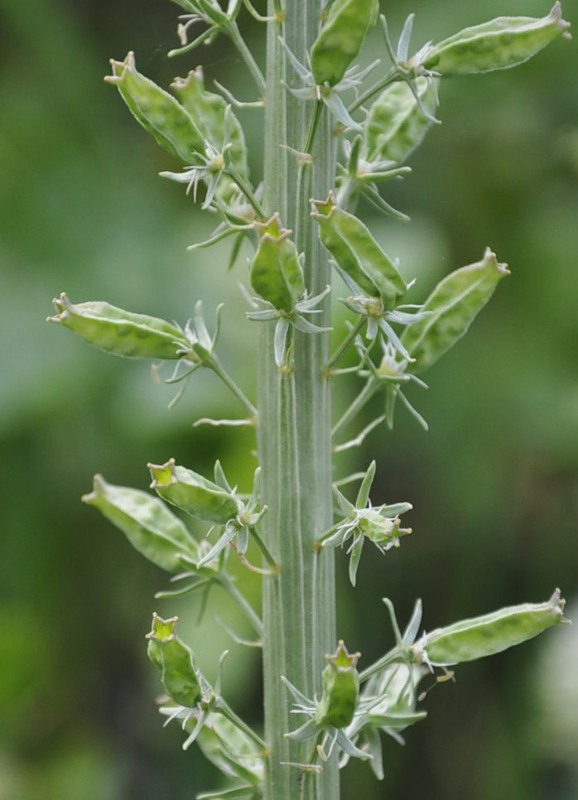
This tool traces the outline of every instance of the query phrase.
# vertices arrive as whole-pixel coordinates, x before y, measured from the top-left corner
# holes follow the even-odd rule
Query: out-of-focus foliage
[[[168,617],[195,600],[152,600],[165,579],[158,569],[140,559],[115,530],[79,500],[98,471],[117,484],[148,487],[147,463],[174,459],[204,473],[218,456],[231,479],[247,491],[254,468],[251,433],[190,426],[196,416],[235,416],[237,410],[212,375],[196,374],[179,405],[167,412],[173,391],[152,379],[144,364],[110,358],[44,321],[60,291],[184,323],[201,296],[207,313],[219,302],[226,302],[220,354],[251,394],[254,332],[237,291],[237,279],[247,280],[243,259],[233,274],[227,274],[228,246],[188,254],[186,246],[207,236],[211,221],[197,214],[179,188],[156,175],[176,165],[137,127],[103,79],[110,58],[134,48],[142,69],[164,85],[203,61],[207,87],[215,76],[244,98],[253,92],[233,53],[220,42],[188,59],[169,61],[164,55],[174,44],[175,6],[167,1],[0,0],[0,262],[2,298],[0,321],[0,437],[3,466],[0,570],[0,800],[187,799],[213,779],[194,749],[182,754],[178,729],[163,730],[151,700],[158,688],[147,661],[144,637],[152,609]],[[382,652],[390,634],[381,596],[393,597],[401,617],[421,595],[428,628],[524,599],[541,599],[559,584],[569,598],[578,593],[578,330],[576,261],[578,235],[578,98],[575,89],[576,44],[560,41],[526,65],[509,73],[452,80],[442,86],[438,125],[409,161],[415,172],[390,190],[388,199],[413,217],[410,225],[372,217],[372,231],[423,297],[442,275],[491,247],[512,271],[463,343],[427,375],[431,390],[412,389],[411,399],[431,425],[427,434],[400,411],[392,434],[380,428],[356,466],[365,469],[373,451],[381,452],[372,501],[411,498],[413,538],[383,561],[361,560],[355,592],[348,586],[346,560],[339,552],[341,636],[368,660]],[[550,800],[576,797],[575,733],[562,718],[558,726],[546,708],[577,656],[558,645],[568,630],[559,629],[517,651],[460,670],[457,684],[438,687],[427,700],[429,720],[408,734],[406,748],[385,741],[386,781],[378,786],[366,765],[351,765],[346,772],[343,797],[363,791],[369,799],[426,796],[431,800]],[[399,1],[386,4],[390,27],[398,31],[407,12],[416,11],[415,45],[501,14],[543,15],[549,9],[536,0],[492,0],[484,5]],[[234,650],[224,672],[224,691],[239,714],[259,719],[258,654],[235,646],[224,629],[210,621],[182,633],[209,676],[223,648]],[[242,112],[256,176],[260,170],[260,112]],[[224,598],[219,616],[240,635],[249,635]],[[383,640],[363,632],[383,612]],[[244,26],[260,57],[260,31],[252,22]],[[345,407],[354,391],[344,383],[335,405]],[[564,14],[578,29],[576,10],[567,2]],[[257,585],[243,573],[241,578],[256,597]]]

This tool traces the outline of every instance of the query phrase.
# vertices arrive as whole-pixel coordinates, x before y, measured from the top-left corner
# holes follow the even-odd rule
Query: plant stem
[[[332,651],[336,645],[335,624],[333,558],[331,552],[314,552],[314,542],[332,523],[331,452],[329,379],[323,369],[328,357],[328,333],[306,334],[295,330],[293,342],[293,363],[277,368],[274,356],[274,325],[263,322],[259,356],[259,403],[258,446],[262,470],[263,502],[270,507],[262,522],[263,538],[282,572],[264,579],[264,662],[265,734],[270,753],[264,800],[339,800],[337,760],[331,758],[320,775],[309,775],[305,781],[301,770],[286,763],[308,764],[311,744],[290,741],[283,735],[296,726],[290,714],[291,700],[281,681],[282,674],[309,697],[320,694],[324,655]],[[285,50],[278,37],[283,34],[285,44],[302,63],[306,63],[306,52],[318,30],[322,0],[294,0],[287,5],[285,25],[273,19],[268,26],[264,207],[268,215],[278,211],[284,224],[293,229],[297,248],[304,256],[304,269],[309,295],[319,294],[330,282],[330,270],[309,214],[309,198],[327,196],[335,174],[335,145],[328,114],[322,114],[317,124],[312,164],[300,165],[290,151],[301,151],[308,138],[314,106],[284,90],[283,81],[296,82],[293,73],[285,74]],[[324,301],[321,325],[329,324],[329,298]],[[269,15],[275,17],[276,3],[269,0]]]

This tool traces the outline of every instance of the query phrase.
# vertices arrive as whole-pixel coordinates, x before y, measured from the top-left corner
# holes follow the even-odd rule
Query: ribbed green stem
[[[305,720],[290,714],[291,700],[280,679],[283,674],[308,697],[319,694],[325,655],[336,647],[333,562],[330,552],[315,553],[313,543],[332,523],[330,403],[329,380],[323,368],[328,358],[328,335],[295,333],[292,368],[276,368],[273,349],[273,326],[263,325],[259,356],[259,411],[258,438],[263,487],[263,501],[270,508],[264,519],[264,540],[281,569],[280,575],[265,578],[264,601],[264,660],[265,734],[270,753],[265,800],[339,800],[338,771],[334,758],[327,763],[321,775],[304,774],[299,768],[286,763],[305,763],[311,756],[311,742],[295,743],[283,735]],[[308,292],[319,293],[331,282],[328,263],[311,222],[309,198],[325,198],[334,180],[335,146],[328,117],[323,113],[317,123],[313,163],[303,167],[289,149],[302,152],[307,144],[315,103],[296,99],[282,85],[298,83],[289,65],[285,74],[286,55],[279,36],[302,63],[306,63],[306,51],[318,31],[321,0],[287,0],[285,24],[270,22],[268,33],[264,205],[268,215],[278,211],[284,225],[292,229],[298,250],[303,254]],[[329,301],[314,322],[329,325]],[[269,14],[275,16],[275,2],[270,0]]]

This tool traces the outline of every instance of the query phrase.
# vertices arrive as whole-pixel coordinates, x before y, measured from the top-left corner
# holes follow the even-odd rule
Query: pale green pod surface
[[[250,268],[250,278],[251,286],[258,295],[279,310],[290,312],[305,293],[305,284],[303,272],[295,245],[289,237],[291,231],[282,227],[277,214],[266,222],[257,224],[261,237],[258,247]]]
[[[239,502],[235,497],[204,477],[184,467],[175,465],[174,458],[162,465],[147,464],[153,479],[151,486],[162,498],[191,515],[202,520],[219,524],[224,524],[236,518],[239,512]]]
[[[310,55],[313,78],[317,85],[327,84],[333,86],[340,82],[346,71],[360,51],[368,31],[376,23],[379,11],[379,0],[335,0],[331,6],[326,19],[317,38],[313,44]]]
[[[93,491],[82,498],[83,502],[95,507],[118,528],[124,533],[134,548],[156,565],[170,572],[177,572],[183,570],[180,558],[183,554],[194,561],[201,560],[197,543],[185,526],[159,499],[139,490],[109,484],[99,475],[95,475]]]
[[[319,235],[322,243],[332,256],[340,270],[355,282],[363,292],[369,296],[380,298],[386,310],[394,308],[407,289],[406,284],[395,265],[378,244],[367,227],[355,216],[335,205],[331,197],[326,202],[314,201],[312,216],[319,222]]]
[[[465,334],[475,317],[487,303],[494,291],[498,282],[509,273],[507,265],[498,262],[494,253],[487,247],[482,261],[461,268],[446,276],[436,287],[423,306],[422,312],[428,312],[423,318],[407,327],[400,339],[414,361],[407,366],[407,371],[414,373],[422,372],[433,364]]]
[[[358,510],[358,526],[359,530],[365,537],[371,541],[381,545],[386,545],[385,550],[398,544],[400,533],[400,522],[399,518],[386,518],[381,515],[378,510],[371,508]]]
[[[188,646],[183,643],[175,633],[175,627],[178,617],[164,620],[154,612],[152,622],[152,629],[147,635],[148,642],[147,653],[150,660],[159,670],[161,674],[161,680],[168,695],[173,701],[183,706],[190,708],[195,706],[201,698],[201,688],[198,672],[195,665],[192,652]]]
[[[544,18],[521,17],[500,17],[483,24],[467,28],[435,45],[426,53],[422,62],[422,66],[445,76],[488,72],[513,67],[528,60],[559,36],[569,37],[568,30],[570,24],[562,19],[560,2],[556,2],[549,14]]]
[[[363,124],[362,141],[362,159],[370,163],[378,161],[391,161],[402,164],[419,145],[433,124],[432,118],[438,106],[438,79],[429,77],[418,77],[415,86],[422,108],[418,104],[415,96],[406,82],[393,83],[382,92],[371,106]],[[423,109],[430,113],[431,117],[425,116]]]
[[[134,53],[130,52],[123,62],[111,61],[113,76],[106,76],[105,80],[116,86],[129,109],[137,120],[155,139],[158,143],[186,165],[190,165],[198,162],[198,154],[204,155],[203,136],[188,111],[172,96],[136,70]]]
[[[256,786],[262,782],[264,771],[264,760],[256,751],[256,743],[240,728],[231,720],[221,714],[210,713],[207,718],[195,741],[209,760],[226,776],[242,780],[248,784]]]
[[[356,666],[360,653],[350,654],[341,640],[334,655],[327,656],[328,664],[322,673],[322,696],[316,707],[315,716],[315,721],[319,727],[326,727],[343,728],[350,724],[358,704],[359,692],[359,676]]]
[[[172,83],[171,87],[188,113],[194,121],[203,138],[207,140],[220,153],[225,144],[230,143],[228,151],[232,163],[240,174],[244,177],[248,177],[249,172],[247,160],[247,150],[243,130],[238,120],[233,113],[223,97],[215,93],[207,91],[204,86],[203,70],[199,67],[189,73],[186,79],[178,78]]]
[[[66,294],[62,293],[59,298],[52,300],[58,315],[48,317],[48,321],[59,323],[71,329],[86,341],[112,354],[125,357],[173,360],[181,358],[189,349],[189,344],[183,331],[175,325],[158,318],[126,311],[102,301],[94,301],[77,304],[72,304]]]
[[[552,596],[547,602],[539,604],[525,604],[506,608],[490,614],[459,622],[424,635],[414,648],[418,659],[433,666],[449,666],[477,659],[498,653],[532,638],[553,626],[565,621],[563,614],[565,600],[561,598],[560,590],[556,589]]]

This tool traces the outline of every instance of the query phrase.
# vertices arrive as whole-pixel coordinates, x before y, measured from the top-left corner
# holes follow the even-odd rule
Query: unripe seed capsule
[[[200,66],[189,73],[186,79],[178,78],[171,84],[171,88],[175,93],[185,109],[194,121],[202,137],[208,141],[214,147],[216,151],[220,152],[225,144],[229,144],[228,153],[230,160],[241,176],[248,177],[247,151],[242,127],[223,97],[215,93],[207,91],[204,86],[203,70]]]
[[[565,600],[561,598],[560,590],[556,589],[552,596],[547,602],[539,604],[525,604],[506,608],[490,614],[459,622],[424,635],[414,648],[417,661],[434,666],[449,666],[474,660],[501,652],[536,636],[552,626],[566,621],[563,615]]]
[[[186,527],[158,498],[139,490],[109,484],[99,475],[95,475],[93,492],[82,497],[83,502],[95,507],[118,528],[123,532],[134,548],[156,565],[170,572],[182,571],[182,563],[180,557],[184,555],[196,562],[201,559],[197,543]]]
[[[509,273],[506,264],[497,262],[495,254],[487,247],[482,261],[461,268],[451,273],[442,280],[433,291],[423,306],[424,316],[406,328],[400,340],[413,359],[407,368],[408,372],[417,373],[423,371],[432,365],[464,335],[476,316],[489,300],[495,289],[498,282]]]
[[[401,164],[422,141],[433,122],[432,118],[425,115],[424,110],[433,115],[438,107],[438,79],[421,77],[416,80],[416,90],[422,106],[418,105],[416,98],[406,82],[398,82],[390,85],[382,92],[371,106],[363,124],[362,159],[368,162],[389,161]]]
[[[394,264],[380,247],[368,229],[358,218],[338,207],[330,196],[327,201],[312,201],[312,216],[318,221],[320,240],[333,257],[339,269],[355,282],[368,296],[381,298],[384,308],[388,310],[396,306],[400,297],[406,292],[407,286]]]
[[[175,325],[158,318],[126,311],[101,301],[94,301],[77,304],[72,304],[64,292],[53,303],[58,314],[48,318],[48,321],[60,323],[74,331],[86,341],[112,354],[125,357],[173,360],[181,358],[189,349],[188,341],[183,331]]]
[[[315,722],[321,727],[343,728],[350,724],[358,704],[359,688],[359,677],[356,666],[360,653],[350,654],[341,640],[334,655],[326,656],[329,663],[324,670],[322,676],[323,691],[321,699],[317,705],[315,713]]]
[[[326,20],[323,25],[319,34],[312,47],[310,56],[313,77],[317,85],[327,84],[333,86],[340,82],[348,68],[360,51],[368,31],[375,25],[379,11],[379,0],[335,0],[331,6]]]
[[[147,654],[152,663],[160,670],[162,682],[167,693],[173,701],[183,706],[190,708],[195,706],[201,698],[201,688],[198,672],[194,663],[192,651],[176,635],[174,630],[178,617],[165,620],[153,612],[152,629],[146,636],[148,640]]]
[[[205,521],[220,524],[224,524],[236,518],[240,510],[239,501],[231,494],[225,491],[216,484],[189,469],[175,465],[174,458],[162,465],[147,464],[153,479],[151,486],[162,498],[191,515]]]
[[[303,272],[295,245],[289,237],[291,231],[283,227],[277,214],[266,222],[257,224],[261,238],[250,269],[250,279],[252,287],[258,295],[279,310],[289,312],[293,309],[298,300],[304,295],[305,285]]]
[[[258,752],[255,741],[243,730],[230,719],[219,713],[208,713],[205,723],[199,731],[195,741],[205,755],[221,772],[230,777],[240,779],[246,785],[255,785],[254,794],[244,795],[251,800],[255,800],[260,794],[258,786],[263,781],[264,773],[265,753]]]
[[[488,72],[513,67],[528,60],[560,35],[569,39],[568,29],[571,25],[562,19],[560,2],[556,2],[548,15],[543,18],[521,17],[500,17],[483,24],[467,28],[424,51],[424,56],[420,66],[446,76]]]
[[[185,164],[189,165],[198,161],[198,155],[203,155],[205,151],[203,137],[190,114],[176,99],[136,70],[134,53],[130,52],[123,62],[111,61],[113,75],[104,77],[106,81],[116,86],[129,109],[138,122],[153,136],[158,143]]]

